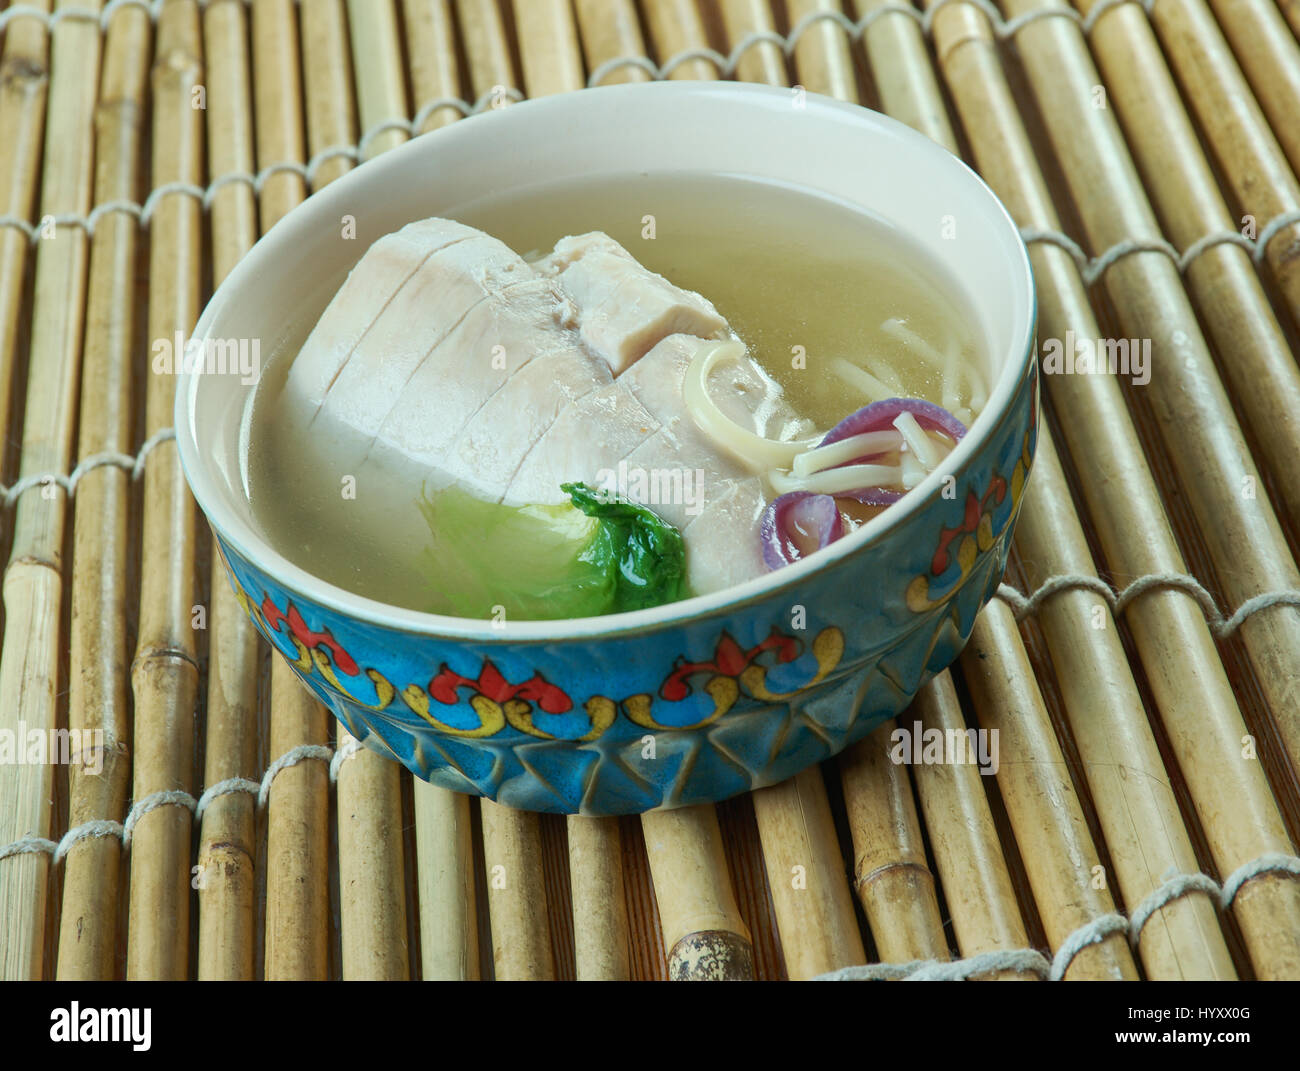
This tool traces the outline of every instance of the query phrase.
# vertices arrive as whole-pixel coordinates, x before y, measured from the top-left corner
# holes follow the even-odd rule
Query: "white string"
[[[1248,599],[1229,617],[1225,618],[1211,594],[1195,577],[1176,572],[1143,575],[1118,592],[1096,577],[1083,574],[1068,574],[1049,577],[1032,593],[1027,596],[1008,584],[1001,584],[995,595],[1013,610],[1016,620],[1020,621],[1034,613],[1042,602],[1063,591],[1080,590],[1093,592],[1105,601],[1114,615],[1118,616],[1137,598],[1153,590],[1178,590],[1190,595],[1198,602],[1213,634],[1219,639],[1227,639],[1253,614],[1275,606],[1300,607],[1300,590],[1284,590],[1262,593]]]
[[[58,865],[74,845],[83,839],[111,837],[121,839],[124,835],[124,828],[122,824],[112,820],[91,820],[69,830],[60,840],[53,854],[53,864]]]
[[[1048,977],[1049,981],[1061,981],[1076,956],[1085,948],[1101,942],[1114,934],[1129,931],[1128,920],[1116,912],[1100,916],[1092,920],[1070,934],[1062,944],[1053,958],[1051,970]]]
[[[363,741],[350,736],[338,751],[324,745],[301,745],[291,749],[271,763],[260,782],[238,777],[226,779],[207,788],[198,799],[183,790],[163,790],[144,797],[132,805],[124,823],[107,820],[92,820],[69,830],[58,843],[38,836],[28,835],[0,848],[0,861],[22,854],[42,853],[52,855],[55,866],[63,860],[72,846],[84,839],[96,837],[118,837],[126,849],[130,848],[135,827],[147,813],[165,806],[182,806],[191,811],[196,821],[201,821],[208,806],[214,799],[227,795],[244,793],[256,796],[259,809],[267,807],[273,781],[281,771],[302,762],[314,760],[328,763],[330,784],[336,784],[341,766],[359,750],[367,749]]]
[[[131,844],[135,827],[146,814],[166,806],[183,806],[193,814],[196,804],[195,798],[187,792],[176,789],[155,792],[135,802],[132,806],[123,825],[122,839],[124,848],[129,849]]]
[[[1136,2],[1150,15],[1154,0],[1100,0],[1086,17],[1066,6],[1038,9],[1006,20],[990,0],[940,0],[924,12],[909,4],[892,2],[880,5],[855,22],[839,10],[819,10],[802,17],[786,36],[769,30],[753,31],[741,37],[726,56],[710,48],[691,48],[675,54],[660,65],[644,56],[619,57],[602,63],[591,72],[586,83],[589,87],[599,85],[612,74],[624,68],[640,69],[657,79],[667,79],[682,63],[700,59],[712,63],[721,77],[734,78],[739,65],[749,50],[764,44],[780,47],[787,59],[793,57],[803,36],[819,23],[827,22],[841,29],[851,43],[859,43],[870,26],[879,19],[892,15],[899,15],[912,19],[926,35],[931,35],[936,14],[951,3],[966,3],[979,9],[988,19],[994,36],[1005,39],[1012,37],[1027,25],[1042,19],[1065,18],[1089,33],[1101,16],[1114,7]]]
[[[1077,242],[1057,230],[1024,227],[1020,228],[1021,237],[1027,244],[1036,242],[1056,245],[1071,256],[1086,286],[1096,285],[1110,266],[1123,257],[1140,252],[1159,252],[1169,257],[1184,275],[1193,262],[1210,248],[1225,244],[1233,244],[1246,250],[1256,265],[1261,266],[1265,263],[1270,243],[1282,230],[1300,222],[1300,208],[1278,214],[1266,223],[1255,240],[1237,231],[1217,231],[1203,236],[1192,243],[1181,253],[1167,240],[1160,238],[1124,240],[1111,246],[1094,258],[1089,258]],[[1136,0],[1117,0],[1128,4]]]
[[[1138,949],[1145,926],[1158,911],[1186,895],[1200,892],[1212,898],[1220,909],[1227,912],[1244,884],[1266,873],[1300,877],[1300,857],[1268,852],[1236,869],[1220,887],[1210,876],[1200,873],[1167,875],[1162,884],[1140,902],[1129,920],[1119,913],[1107,913],[1089,921],[1064,939],[1049,965],[1041,953],[1033,949],[996,950],[954,960],[918,960],[900,964],[882,963],[850,966],[816,977],[816,981],[899,980],[962,980],[999,971],[1029,972],[1049,981],[1061,981],[1080,951],[1117,933],[1125,933],[1132,948]]]

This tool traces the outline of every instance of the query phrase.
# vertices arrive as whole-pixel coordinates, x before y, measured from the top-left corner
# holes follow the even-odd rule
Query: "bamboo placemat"
[[[1300,977],[1300,571],[1300,380],[1295,332],[1300,315],[1300,6],[1286,0],[940,0],[929,3],[815,0],[208,0],[39,1],[0,9],[0,419],[7,444],[0,731],[73,729],[70,763],[0,763],[0,961],[5,978],[592,978],[881,976],[1052,978]],[[652,77],[753,80],[836,96],[890,113],[972,162],[1008,206],[1031,245],[1043,339],[1151,339],[1151,382],[1137,387],[1108,375],[1045,375],[1043,429],[1005,588],[979,618],[967,651],[902,714],[841,759],[725,804],[611,821],[529,815],[428,787],[351,740],[256,637],[212,559],[211,539],[185,488],[170,435],[173,377],[150,373],[151,342],[191,328],[206,297],[264,230],[317,188],[406,139],[521,98]],[[997,730],[1000,770],[890,760],[892,730]]]

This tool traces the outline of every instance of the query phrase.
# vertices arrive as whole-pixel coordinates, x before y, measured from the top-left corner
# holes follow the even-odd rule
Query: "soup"
[[[723,586],[813,552],[883,509],[936,467],[987,399],[988,371],[959,287],[893,228],[847,205],[777,185],[728,176],[631,176],[485,198],[449,214],[485,239],[448,225],[433,257],[459,257],[456,274],[430,277],[423,292],[393,291],[398,253],[382,295],[361,293],[360,266],[318,325],[305,323],[268,362],[254,394],[245,481],[255,518],[277,551],[327,582],[383,602],[423,611],[498,618],[563,617],[633,608]],[[596,605],[589,596],[612,576],[589,568],[596,542],[613,556],[616,575],[634,551],[662,566],[674,550],[683,557],[680,576]],[[290,375],[305,343],[317,363],[326,350],[356,349],[319,382],[339,421],[306,406]],[[554,327],[557,342],[507,332],[502,317],[547,319],[539,302],[554,291],[577,308],[573,321]],[[436,302],[448,303],[441,371],[426,354],[422,324]],[[386,311],[389,335],[348,319],[349,302],[366,300]],[[490,300],[475,293],[455,307],[449,294],[489,278]],[[589,384],[586,362],[598,350],[610,364]],[[616,511],[596,498],[637,503],[645,515]],[[374,417],[399,396],[405,417]],[[457,480],[436,474],[458,452]],[[438,438],[457,412],[467,429]],[[645,406],[642,424],[627,417],[627,405]],[[480,389],[474,382],[499,362],[501,370]],[[469,248],[486,250],[484,264],[470,263]],[[491,324],[469,337],[475,316]],[[561,479],[584,487],[561,492]]]

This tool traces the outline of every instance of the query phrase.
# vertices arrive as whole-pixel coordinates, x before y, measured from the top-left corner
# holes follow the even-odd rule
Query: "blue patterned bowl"
[[[237,596],[260,632],[352,733],[435,784],[530,810],[606,815],[714,801],[782,780],[844,748],[905,707],[923,684],[957,657],[978,612],[999,583],[1035,442],[1038,379],[1033,354],[1035,311],[1031,267],[1015,226],[988,188],[960,161],[912,130],[866,109],[779,90],[728,83],[671,83],[615,86],[513,105],[418,139],[354,170],[282,220],[221,285],[198,323],[194,340],[259,339],[264,353],[321,312],[347,272],[373,240],[415,218],[448,214],[485,193],[602,174],[713,171],[760,177],[831,195],[882,217],[947,265],[975,312],[996,373],[989,402],[951,458],[948,477],[936,472],[899,504],[815,557],[730,590],[648,610],[595,619],[507,624],[442,617],[387,606],[327,584],[278,554],[256,528],[246,496],[245,465],[252,378],[199,367],[180,373],[175,421],[181,460],[197,500],[209,519]]]

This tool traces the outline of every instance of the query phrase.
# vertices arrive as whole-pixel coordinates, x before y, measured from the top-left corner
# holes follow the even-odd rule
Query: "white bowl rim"
[[[240,556],[287,588],[345,617],[392,630],[484,644],[552,643],[656,631],[729,611],[793,587],[882,538],[921,508],[942,485],[944,473],[934,471],[896,504],[815,555],[731,587],[652,608],[585,618],[504,622],[435,614],[394,606],[333,585],[282,556],[249,522],[211,507],[221,499],[213,492],[195,433],[194,414],[204,371],[200,365],[177,376],[174,424],[181,465],[193,495],[217,534]],[[488,134],[492,124],[522,110],[573,108],[587,94],[638,96],[648,93],[686,97],[703,94],[790,100],[788,89],[740,82],[675,80],[611,85],[519,102],[425,134],[359,165],[287,213],[238,263],[211,296],[192,333],[200,341],[210,334],[223,291],[237,290],[258,273],[275,246],[291,240],[295,229],[305,225],[313,207],[324,213],[377,170],[398,166],[405,155],[434,150],[439,138],[477,128]],[[862,106],[808,92],[804,106],[839,113],[866,128],[876,127],[893,136],[913,140],[918,153],[931,155],[937,167],[959,168],[985,200],[985,205],[1015,236],[1023,274],[1013,284],[1025,287],[1023,297],[1030,314],[1012,339],[1019,356],[1006,362],[990,390],[989,399],[951,455],[950,471],[960,470],[978,451],[984,439],[1001,423],[1032,359],[1037,315],[1036,291],[1028,251],[1009,212],[980,176],[959,157],[897,120]]]

